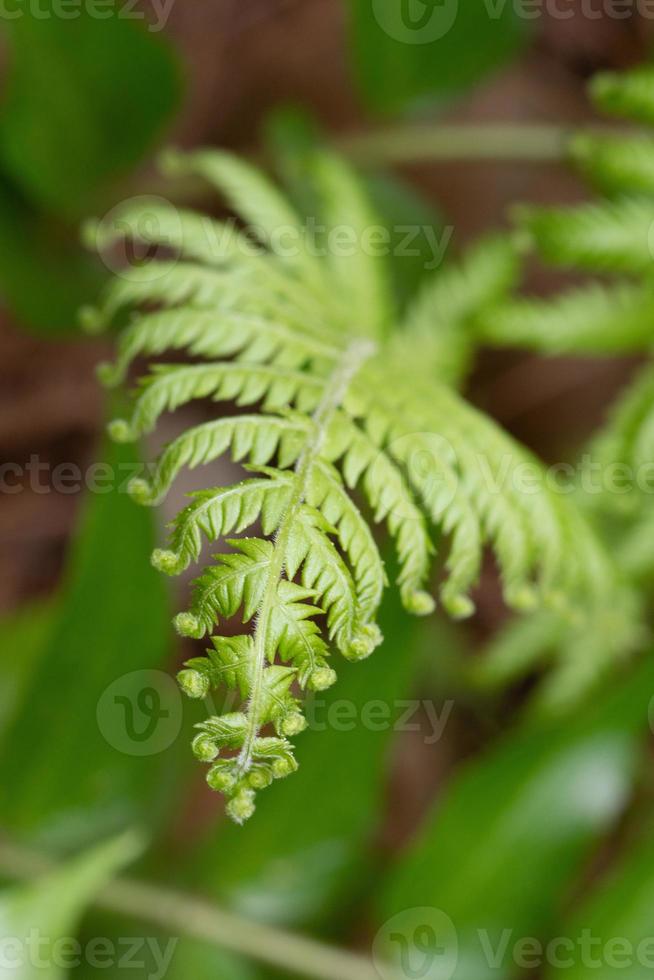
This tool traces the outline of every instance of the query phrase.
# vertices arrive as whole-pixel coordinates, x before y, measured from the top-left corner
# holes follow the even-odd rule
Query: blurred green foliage
[[[4,796],[1,824],[14,833],[54,836],[60,844],[91,840],[113,828],[148,815],[149,822],[155,821],[153,807],[170,780],[161,781],[161,774],[170,762],[163,754],[138,755],[139,747],[126,741],[121,704],[110,699],[103,710],[100,699],[112,683],[120,682],[115,697],[129,697],[133,686],[144,686],[143,670],[166,668],[170,646],[169,609],[165,586],[147,560],[154,543],[152,512],[135,507],[125,492],[125,482],[139,464],[132,448],[110,447],[103,453],[106,469],[101,491],[90,494],[57,606],[45,618],[42,611],[31,621],[6,629],[1,672],[13,679],[14,691],[19,684],[21,698],[11,703],[13,718],[1,728],[0,783],[21,789]],[[163,711],[181,710],[181,700],[171,679]]]
[[[474,0],[346,0],[350,22],[353,70],[365,101],[373,108],[386,113],[396,113],[413,107],[445,102],[475,85],[521,50],[529,35],[529,20],[519,17],[519,7],[511,3],[490,3]]]
[[[102,844],[37,879],[34,883],[20,885],[0,891],[0,926],[3,943],[2,974],[16,980],[63,980],[69,972],[64,965],[79,956],[75,938],[80,919],[89,901],[103,884],[137,856],[143,845],[137,835],[129,832]]]
[[[43,0],[39,5],[7,0],[0,21],[6,32],[9,66],[0,114],[0,283],[3,294],[21,323],[48,331],[75,329],[77,309],[96,295],[102,274],[95,261],[80,251],[77,225],[91,211],[110,207],[118,178],[126,177],[163,134],[181,97],[181,72],[171,47],[161,34],[149,31],[145,22],[126,16],[120,2],[102,3],[101,9],[81,3],[62,17],[61,5],[52,0]]]
[[[651,908],[654,901],[654,852],[647,834],[608,850],[608,872],[585,875],[592,855],[616,833],[640,780],[654,670],[646,660],[574,717],[512,729],[441,787],[438,799],[410,843],[389,868],[377,838],[387,806],[389,761],[395,744],[392,724],[380,732],[360,722],[370,698],[397,711],[404,698],[435,696],[418,669],[425,646],[446,645],[442,636],[408,622],[392,599],[385,608],[386,645],[366,664],[346,667],[329,701],[346,703],[356,729],[309,730],[299,744],[300,772],[263,798],[256,817],[244,830],[214,822],[202,836],[170,822],[147,867],[154,877],[173,880],[245,915],[346,942],[356,936],[365,947],[387,918],[406,911],[411,929],[421,925],[420,906],[441,908],[454,922],[460,943],[458,977],[514,976],[520,973],[511,961],[493,970],[480,955],[476,929],[487,929],[496,949],[506,928],[516,941],[526,937],[575,936],[588,927],[605,941],[619,936],[635,944],[651,935]],[[0,776],[3,831],[69,851],[117,827],[141,821],[155,836],[169,799],[196,770],[190,754],[181,770],[175,744],[147,756],[123,750],[118,721],[104,727],[97,714],[104,695],[119,677],[151,668],[169,670],[169,609],[162,581],[147,564],[154,537],[151,513],[135,507],[125,494],[114,492],[89,497],[61,593],[51,602],[31,606],[0,623]],[[0,126],[0,282],[5,299],[21,322],[52,331],[73,327],[76,307],[94,295],[102,271],[77,247],[77,220],[91,209],[110,207],[118,180],[144,159],[171,119],[181,93],[180,73],[169,44],[138,23],[118,18],[36,19],[16,1],[24,16],[6,22],[10,63]],[[460,0],[453,23],[443,30],[454,5],[392,0],[349,0],[353,61],[362,96],[375,111],[392,112],[441,104],[475,84],[521,49],[527,32],[509,3],[492,19],[486,5]],[[0,893],[0,920],[5,936],[22,937],[35,926],[51,937],[75,935],[81,914],[101,883],[136,856],[131,836],[100,845],[34,884],[11,887]],[[171,980],[257,980],[273,974],[193,940],[181,941],[170,971]],[[371,176],[367,185],[387,225],[414,224],[440,229],[439,214],[404,185],[384,174]],[[269,142],[302,210],[311,214],[311,203],[302,198],[302,159],[318,138],[302,120],[279,117]],[[413,292],[425,266],[425,242],[414,260],[393,265],[398,298]],[[431,14],[438,6],[441,36],[411,44],[404,31],[432,29]],[[115,469],[138,462],[128,449],[113,447],[106,458]],[[63,970],[11,973],[16,980],[61,980]],[[577,964],[566,972],[576,980],[614,975]],[[115,920],[95,912],[94,928],[112,936]],[[618,973],[629,980],[644,980],[652,971],[634,965]],[[583,883],[587,896],[567,914],[566,905]],[[142,678],[117,697],[138,699]],[[653,803],[641,786],[647,827]],[[97,975],[84,963],[75,976]]]

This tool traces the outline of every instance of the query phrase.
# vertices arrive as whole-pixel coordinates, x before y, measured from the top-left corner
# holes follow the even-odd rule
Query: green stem
[[[537,162],[566,160],[568,153],[569,139],[578,130],[571,126],[550,124],[491,123],[468,124],[424,124],[400,125],[341,137],[336,140],[337,149],[358,163],[371,164],[411,163],[423,161],[475,160],[509,161],[513,160]],[[597,128],[599,132],[609,132],[609,127]]]
[[[267,656],[270,621],[278,601],[278,584],[283,574],[291,531],[305,497],[308,478],[312,467],[322,450],[328,427],[335,413],[341,404],[352,380],[365,361],[374,354],[375,348],[373,342],[358,339],[347,348],[328,381],[320,402],[313,415],[313,432],[296,464],[293,494],[286,512],[275,537],[274,549],[269,568],[267,584],[258,614],[254,637],[254,660],[252,689],[248,706],[248,728],[238,760],[238,779],[242,778],[251,768],[255,742],[260,729],[261,700],[263,693],[263,674]]]
[[[128,878],[118,878],[103,888],[92,902],[97,908],[129,916],[155,924],[173,936],[185,936],[256,960],[282,970],[319,980],[379,980],[379,975],[367,958],[335,949],[304,937],[253,922],[184,893]],[[40,854],[0,840],[0,873],[17,879],[33,879],[50,872],[57,866],[50,859]]]

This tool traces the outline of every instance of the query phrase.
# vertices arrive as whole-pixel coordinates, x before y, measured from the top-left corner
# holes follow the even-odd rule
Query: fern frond
[[[368,524],[354,502],[348,494],[336,469],[324,460],[318,460],[312,469],[307,488],[306,498],[309,505],[322,513],[329,524],[336,528],[340,547],[347,556],[356,585],[358,606],[364,618],[372,617],[379,606],[387,580],[383,563],[373,535]]]
[[[654,139],[646,135],[625,136],[597,136],[581,132],[570,141],[569,151],[572,159],[584,176],[601,190],[609,194],[622,194],[626,193],[648,195],[654,194]]]
[[[426,520],[399,468],[371,437],[344,414],[337,414],[331,424],[325,449],[325,457],[332,462],[338,461],[346,484],[352,490],[361,482],[363,490],[372,509],[375,522],[385,521],[396,546],[399,569],[397,580],[405,609],[416,614],[427,614],[434,610],[434,602],[422,588],[429,576],[434,549],[427,530]]]
[[[507,295],[517,282],[520,266],[517,249],[509,236],[496,236],[477,242],[462,259],[447,266],[425,282],[416,298],[406,312],[402,326],[407,335],[406,342],[414,348],[416,359],[431,359],[435,375],[443,382],[457,383],[468,369],[475,341],[471,327],[474,317],[480,316],[487,307],[496,304]]]
[[[496,236],[477,243],[461,260],[446,267],[424,283],[417,297],[406,312],[402,328],[407,333],[406,342],[414,347],[416,359],[431,358],[435,375],[443,382],[457,383],[468,368],[475,340],[471,325],[474,317],[480,316],[487,307],[496,304],[505,297],[516,284],[521,269],[517,250],[510,237]]]
[[[344,234],[350,244],[343,247],[343,254],[339,254],[339,246],[336,240],[330,245],[328,257],[329,267],[347,319],[356,324],[359,332],[377,337],[386,334],[392,322],[393,314],[392,292],[385,264],[387,257],[375,254],[366,244],[371,231],[380,227],[361,184],[344,161],[332,154],[320,153],[312,163],[318,190],[323,200],[323,213],[326,219],[329,235]]]
[[[235,401],[240,407],[260,402],[265,410],[272,411],[295,405],[300,412],[309,412],[318,404],[324,384],[321,379],[298,371],[291,371],[272,365],[250,364],[240,361],[183,366],[155,365],[144,382],[130,421],[127,425],[130,439],[134,440],[152,431],[161,415],[196,399],[210,398],[214,401]]]
[[[600,475],[600,482],[594,502],[622,510],[634,506],[638,490],[646,491],[648,486],[637,484],[647,475],[646,468],[650,468],[649,485],[653,483],[651,469],[654,465],[654,365],[648,364],[638,374],[612,409],[608,422],[591,443],[586,462],[586,468],[591,477]],[[624,492],[611,492],[603,483],[602,477],[617,466],[626,467],[627,485]]]
[[[652,271],[653,263],[654,199],[645,197],[623,197],[618,200],[587,204],[574,208],[558,209],[522,206],[515,209],[515,218],[521,229],[526,241],[536,248],[545,260],[555,265],[594,271],[641,275]]]
[[[200,559],[204,544],[261,525],[261,537],[229,538],[230,552],[218,554],[193,585],[190,607],[175,618],[178,631],[199,639],[238,615],[250,630],[238,636],[213,635],[206,657],[194,657],[179,676],[184,691],[201,698],[216,684],[234,688],[243,700],[240,710],[204,721],[192,746],[198,758],[210,764],[208,783],[229,797],[228,812],[240,823],[253,813],[255,792],[297,768],[289,739],[305,727],[298,692],[328,688],[337,677],[329,661],[329,640],[349,660],[369,656],[382,639],[375,617],[387,579],[374,535],[355,497],[362,494],[376,523],[384,522],[399,554],[398,584],[404,604],[412,613],[427,614],[435,605],[427,589],[433,566],[432,530],[438,536],[444,576],[439,594],[452,616],[468,616],[474,608],[468,594],[477,578],[486,545],[498,558],[507,600],[520,609],[566,592],[586,616],[612,592],[612,563],[573,504],[541,486],[534,495],[522,492],[514,480],[521,465],[539,469],[530,455],[434,376],[447,370],[437,351],[468,348],[480,313],[503,296],[516,275],[516,251],[506,239],[486,244],[434,282],[408,316],[404,329],[390,334],[391,313],[384,276],[369,256],[319,259],[302,246],[290,256],[274,243],[281,225],[303,233],[298,216],[255,170],[226,155],[203,152],[168,162],[177,171],[200,173],[221,189],[246,222],[257,225],[267,249],[250,257],[217,254],[201,240],[202,222],[185,213],[169,245],[195,261],[176,260],[130,271],[106,293],[93,321],[105,324],[125,307],[145,307],[124,333],[115,365],[101,373],[108,384],[123,379],[135,357],[185,350],[201,363],[155,365],[137,393],[130,421],[116,420],[109,429],[116,439],[133,439],[152,430],[162,414],[200,398],[251,406],[248,414],[220,417],[187,430],[162,450],[148,479],[133,480],[129,490],[140,503],[153,504],[165,495],[182,468],[204,465],[227,453],[251,471],[240,483],[197,491],[171,525],[169,547],[153,553],[155,566],[174,575]],[[363,234],[372,218],[365,197],[344,164],[329,157],[312,165],[328,206],[327,227],[341,221]]]
[[[302,584],[320,599],[326,613],[330,639],[334,639],[342,653],[352,660],[372,652],[364,642],[360,647],[357,635],[360,629],[362,616],[352,575],[336,548],[332,536],[336,532],[319,512],[303,504],[297,511],[296,519],[289,533],[285,565],[289,578],[293,578],[300,568]]]
[[[124,381],[131,365],[137,357],[159,355],[168,350],[185,350],[190,356],[212,358],[237,356],[252,362],[278,364],[290,368],[297,368],[310,359],[332,361],[341,353],[337,346],[326,343],[294,326],[265,316],[243,315],[233,310],[216,312],[183,308],[147,314],[130,325],[120,336],[116,363],[101,365],[100,376],[105,385],[114,386]]]
[[[265,477],[246,480],[233,486],[199,491],[192,494],[192,502],[177,515],[172,525],[168,551],[156,553],[155,565],[170,574],[176,574],[184,570],[193,562],[197,561],[201,553],[203,537],[210,541],[214,541],[234,531],[238,533],[250,527],[261,517],[263,533],[268,536],[275,531],[288,504],[292,488],[292,479],[287,472],[268,470]]]
[[[273,546],[270,541],[253,538],[227,540],[236,549],[234,553],[215,555],[217,564],[209,567],[194,584],[192,602],[189,611],[181,613],[175,618],[176,627],[181,634],[199,639],[211,631],[220,620],[233,618],[242,605],[243,609],[243,622],[249,622],[255,614],[265,588],[267,572],[271,563]],[[179,570],[176,561],[174,571]]]
[[[265,254],[262,246],[254,241],[232,223],[217,221],[205,215],[178,208],[165,200],[136,198],[129,201],[112,210],[108,220],[86,222],[82,233],[86,242],[101,250],[109,248],[125,237],[149,246],[164,247],[189,259],[213,266],[244,266],[252,262],[262,267]]]
[[[473,671],[473,678],[484,687],[495,688],[500,687],[548,664],[551,670],[532,698],[533,708],[538,714],[549,716],[558,715],[574,706],[585,691],[594,687],[616,662],[633,654],[648,637],[642,626],[642,612],[635,592],[623,585],[615,590],[611,603],[597,609],[592,621],[571,620],[554,612],[543,610],[526,619],[519,618],[508,624],[491,643]]]
[[[283,415],[243,415],[218,419],[189,429],[167,446],[159,456],[149,480],[137,478],[131,482],[129,490],[138,501],[145,504],[155,504],[165,496],[181,469],[186,466],[192,469],[211,462],[229,450],[235,462],[246,461],[255,466],[264,466],[276,455],[280,469],[289,467],[297,460],[308,437],[309,425],[304,417],[290,413]],[[116,420],[109,428],[114,439],[130,438],[133,433],[123,420]]]
[[[574,353],[585,354],[615,354],[642,350],[651,346],[654,341],[654,290],[653,286],[622,283],[609,287],[597,282],[565,292],[550,299],[520,298],[506,302],[483,313],[478,321],[479,337],[492,345],[521,347],[553,355]]]
[[[161,169],[169,176],[197,175],[204,178],[218,190],[232,209],[260,238],[273,255],[279,254],[301,277],[321,294],[327,295],[327,281],[321,265],[307,248],[306,230],[298,214],[282,194],[259,171],[238,157],[211,149],[185,154],[169,150],[161,159]],[[291,237],[290,248],[288,241],[289,232]]]
[[[624,73],[604,72],[594,75],[589,88],[591,97],[597,106],[606,113],[628,118],[648,124],[654,124],[654,67],[645,65]]]

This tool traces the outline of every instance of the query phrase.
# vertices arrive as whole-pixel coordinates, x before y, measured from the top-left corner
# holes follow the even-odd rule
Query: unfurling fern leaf
[[[152,430],[160,416],[200,397],[248,408],[246,413],[224,415],[188,430],[163,449],[148,480],[132,481],[134,499],[149,505],[162,500],[181,468],[201,466],[227,452],[251,471],[243,482],[196,492],[172,524],[168,546],[155,552],[153,562],[164,572],[177,575],[228,534],[255,534],[226,540],[232,551],[219,553],[194,584],[189,609],[175,617],[178,632],[196,639],[212,635],[207,656],[191,660],[179,676],[184,691],[199,698],[219,684],[237,690],[242,709],[204,722],[193,744],[197,757],[210,764],[208,783],[229,796],[228,813],[240,823],[253,813],[255,792],[296,768],[289,739],[305,727],[299,698],[303,689],[324,690],[337,679],[329,658],[330,644],[352,661],[368,656],[382,640],[375,618],[387,578],[370,522],[385,524],[398,552],[398,586],[408,611],[426,615],[435,605],[429,587],[436,544],[443,573],[440,592],[445,609],[458,618],[473,613],[470,591],[478,578],[484,546],[496,553],[507,601],[518,609],[559,602],[563,592],[580,615],[589,615],[612,594],[613,565],[574,506],[545,486],[537,461],[443,383],[460,375],[446,368],[447,350],[454,349],[482,309],[502,297],[515,278],[517,256],[509,239],[484,244],[460,266],[448,269],[424,293],[397,329],[383,264],[358,250],[354,258],[315,256],[307,245],[300,218],[256,170],[223,153],[202,152],[185,157],[167,156],[167,167],[208,177],[267,247],[252,249],[250,236],[240,231],[226,248],[212,225],[193,215],[162,213],[160,225],[177,257],[127,273],[110,286],[99,309],[85,312],[88,323],[102,325],[129,307],[144,307],[121,336],[115,365],[101,367],[104,382],[119,384],[135,358],[185,351],[200,363],[155,365],[137,392],[131,418],[115,420],[110,430],[117,439],[134,439]],[[341,161],[326,156],[315,163],[316,182],[330,223],[349,223],[357,236],[372,219],[360,184]],[[222,635],[222,624],[238,615],[249,627],[236,636]],[[519,470],[531,469],[538,485],[520,489]],[[115,238],[114,228],[99,225],[93,233],[100,243]],[[289,232],[295,248],[281,249],[279,231]],[[134,213],[126,226],[144,227]]]

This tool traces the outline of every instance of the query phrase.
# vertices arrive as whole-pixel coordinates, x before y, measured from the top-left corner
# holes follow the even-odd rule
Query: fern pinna
[[[510,298],[484,310],[477,325],[480,339],[495,345],[522,346],[548,354],[588,355],[651,354],[654,341],[654,138],[648,130],[604,129],[575,134],[570,141],[571,160],[604,196],[580,205],[564,207],[521,206],[514,209],[517,246],[549,263],[575,271],[611,276],[605,281],[592,280],[552,298]],[[593,437],[580,462],[579,504],[591,513],[611,544],[623,580],[609,604],[591,622],[572,624],[548,613],[511,624],[495,639],[478,671],[482,680],[499,684],[534,667],[537,662],[557,656],[562,666],[537,692],[540,705],[568,705],[616,660],[642,648],[650,636],[641,585],[654,575],[654,524],[651,513],[651,495],[654,484],[654,366],[650,360],[641,367],[611,409],[604,427]],[[590,82],[590,97],[601,112],[653,126],[654,122],[654,69],[650,64],[623,74],[601,73]]]
[[[197,467],[229,452],[249,473],[240,483],[195,492],[171,526],[168,547],[153,554],[155,567],[174,576],[199,560],[205,543],[224,539],[231,550],[218,554],[194,584],[190,606],[174,620],[181,635],[210,640],[207,656],[192,659],[178,677],[185,693],[199,699],[220,684],[238,691],[242,709],[206,719],[192,745],[197,758],[209,764],[208,783],[228,796],[228,813],[239,823],[253,814],[255,792],[297,768],[290,739],[305,728],[301,691],[323,691],[336,681],[329,647],[354,661],[367,657],[383,640],[375,619],[387,580],[371,523],[384,523],[397,551],[397,585],[409,613],[427,615],[436,605],[429,589],[436,542],[443,558],[440,600],[452,617],[466,617],[474,611],[471,595],[487,543],[495,552],[508,605],[526,611],[543,601],[559,608],[566,600],[584,616],[605,605],[614,583],[614,566],[573,504],[541,484],[526,491],[518,478],[519,467],[538,468],[535,460],[442,380],[455,381],[464,369],[472,319],[510,290],[517,273],[517,253],[508,238],[485,241],[463,261],[444,270],[402,315],[395,309],[383,261],[360,246],[368,229],[378,227],[359,182],[342,161],[328,154],[316,155],[312,173],[324,207],[323,227],[349,229],[359,246],[343,255],[334,247],[323,255],[290,205],[255,169],[223,152],[166,155],[168,173],[200,175],[216,186],[244,224],[243,230],[165,205],[147,205],[147,215],[128,203],[111,222],[93,228],[93,239],[106,246],[126,227],[137,235],[143,226],[175,253],[171,259],[125,270],[86,318],[91,327],[106,325],[126,307],[139,310],[121,337],[115,363],[100,370],[106,384],[122,383],[134,358],[184,350],[194,361],[153,365],[137,392],[131,417],[110,424],[113,438],[133,441],[152,431],[161,415],[197,398],[235,404],[242,413],[222,415],[186,431],[162,450],[149,480],[135,479],[130,490],[138,503],[157,504],[183,467]],[[246,627],[240,635],[222,635],[220,625],[239,614]],[[260,521],[261,535],[228,537],[241,534]]]

